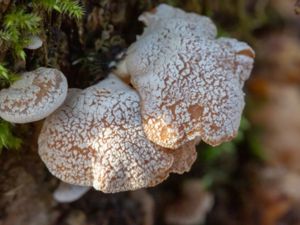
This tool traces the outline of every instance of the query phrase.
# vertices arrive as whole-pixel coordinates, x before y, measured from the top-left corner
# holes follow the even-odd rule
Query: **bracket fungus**
[[[209,18],[180,10],[161,3],[153,12],[146,12],[138,18],[147,25],[144,32],[127,50],[125,58],[118,65],[115,73],[123,79],[129,79],[141,98],[141,111],[144,130],[149,140],[163,147],[175,149],[192,140],[198,138],[213,146],[232,139],[237,133],[244,104],[244,94],[242,89],[245,81],[249,76],[252,69],[255,53],[246,43],[228,38],[216,38],[216,27]]]
[[[98,190],[110,193],[129,190],[133,190],[145,187],[153,186],[163,181],[171,172],[182,173],[189,170],[196,158],[195,143],[190,142],[183,146],[187,151],[180,149],[176,151],[162,148],[149,141],[146,137],[143,130],[140,113],[140,100],[138,94],[114,75],[110,73],[109,77],[95,85],[83,90],[71,89],[64,104],[46,119],[38,140],[39,154],[51,173],[65,182],[76,185],[91,186]]]
[[[56,69],[45,68],[41,67],[36,70],[22,74],[21,79],[12,84],[8,89],[4,89],[0,91],[0,117],[12,123],[25,123],[37,121],[46,117],[58,108],[64,101],[66,97],[68,85],[66,79],[62,73]]]

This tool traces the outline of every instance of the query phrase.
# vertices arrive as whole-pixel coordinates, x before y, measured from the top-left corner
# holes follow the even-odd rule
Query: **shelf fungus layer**
[[[68,86],[66,78],[59,70],[42,67],[36,70],[22,74],[21,78],[11,85],[8,89],[4,89],[0,91],[0,115],[3,119],[13,123],[26,123],[40,120],[48,116],[60,106],[64,101],[67,95]]]
[[[129,77],[132,84],[141,97],[141,111],[144,130],[149,140],[163,147],[175,149],[192,140],[200,138],[207,143],[214,146],[232,139],[237,133],[244,104],[244,94],[242,89],[251,72],[255,53],[247,44],[230,38],[216,38],[216,28],[210,19],[162,4],[152,11],[142,14],[139,19],[147,25],[144,32],[129,48],[123,61],[121,61],[116,70],[117,74],[124,79]]]
[[[182,173],[189,170],[196,158],[195,144],[191,142],[182,147],[188,151],[178,150],[186,153],[176,154],[176,151],[162,148],[149,141],[146,137],[143,130],[140,112],[140,99],[136,92],[112,74],[108,78],[95,85],[83,90],[71,89],[64,105],[46,119],[38,141],[39,147],[39,154],[51,173],[65,182],[76,185],[91,186],[98,190],[110,193],[137,189],[156,185],[168,177],[170,172]]]

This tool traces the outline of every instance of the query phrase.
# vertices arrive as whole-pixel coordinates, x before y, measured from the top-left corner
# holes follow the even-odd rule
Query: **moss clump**
[[[2,152],[3,148],[12,149],[19,149],[21,145],[22,142],[20,138],[14,136],[14,135],[12,132],[12,125],[9,123],[0,119],[0,153]]]

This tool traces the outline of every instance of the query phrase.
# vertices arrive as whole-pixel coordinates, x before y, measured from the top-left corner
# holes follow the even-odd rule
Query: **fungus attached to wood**
[[[31,72],[27,72],[22,75],[21,78],[11,85],[8,89],[4,89],[0,91],[0,117],[12,123],[26,123],[40,120],[48,116],[60,106],[64,101],[66,97],[68,85],[66,79],[62,73],[56,69],[44,68],[42,67]]]
[[[138,94],[115,76],[111,74],[108,78],[95,85],[83,90],[71,89],[64,105],[46,119],[38,141],[39,147],[39,154],[51,173],[65,182],[76,185],[91,186],[104,192],[116,192],[137,189],[156,185],[161,182],[172,172],[181,173],[189,170],[196,157],[195,146],[193,142],[186,145],[188,151],[176,154],[168,149],[164,149],[152,143],[146,138],[142,126],[140,112],[140,100]],[[185,157],[185,153],[191,155]]]
[[[142,14],[139,19],[147,25],[143,34],[129,47],[124,60],[120,63],[115,72],[122,78],[130,78],[132,84],[141,97],[141,108],[143,127],[148,139],[163,147],[175,149],[192,140],[198,138],[214,146],[231,139],[236,136],[244,106],[244,94],[242,89],[245,81],[249,76],[252,68],[254,52],[247,44],[230,38],[222,38],[216,39],[216,28],[210,19],[162,4],[153,11]]]

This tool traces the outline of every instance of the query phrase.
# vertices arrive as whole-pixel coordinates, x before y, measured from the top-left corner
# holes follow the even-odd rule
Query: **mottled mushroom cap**
[[[21,79],[12,84],[8,89],[4,89],[0,91],[0,115],[3,119],[13,123],[26,123],[40,120],[48,116],[60,106],[64,101],[67,95],[68,84],[66,79],[62,73],[56,69],[44,68],[42,67],[36,70],[22,74]]]
[[[105,192],[116,192],[136,189],[155,185],[163,181],[169,174],[174,161],[173,152],[164,151],[159,147],[149,141],[146,137],[143,130],[140,113],[139,97],[137,93],[113,75],[111,74],[108,78],[95,85],[81,91],[75,90],[71,90],[64,105],[46,119],[38,141],[39,147],[39,154],[51,173],[65,182],[72,184],[88,186],[92,186],[96,189]]]
[[[194,14],[186,13],[181,10],[162,4],[154,13],[147,13],[142,15],[148,26],[145,31],[133,45],[127,50],[127,55],[121,65],[121,70],[125,68],[124,72],[130,74],[132,84],[141,97],[141,110],[144,129],[148,139],[161,146],[168,148],[177,148],[189,141],[199,138],[212,145],[217,145],[225,141],[231,140],[237,133],[244,104],[244,94],[242,90],[245,81],[249,76],[253,65],[254,52],[247,44],[230,38],[223,38],[215,39],[215,27],[208,18]],[[123,75],[122,71],[116,71]],[[190,17],[194,19],[184,19]]]
[[[137,18],[146,25],[143,36],[145,33],[152,32],[152,30],[159,26],[164,28],[165,32],[168,29],[177,30],[174,32],[189,32],[186,34],[206,36],[208,38],[215,38],[217,34],[217,29],[213,22],[212,22],[210,18],[193,13],[187,13],[180,9],[165,4],[161,4],[152,11],[150,12],[145,12]]]

